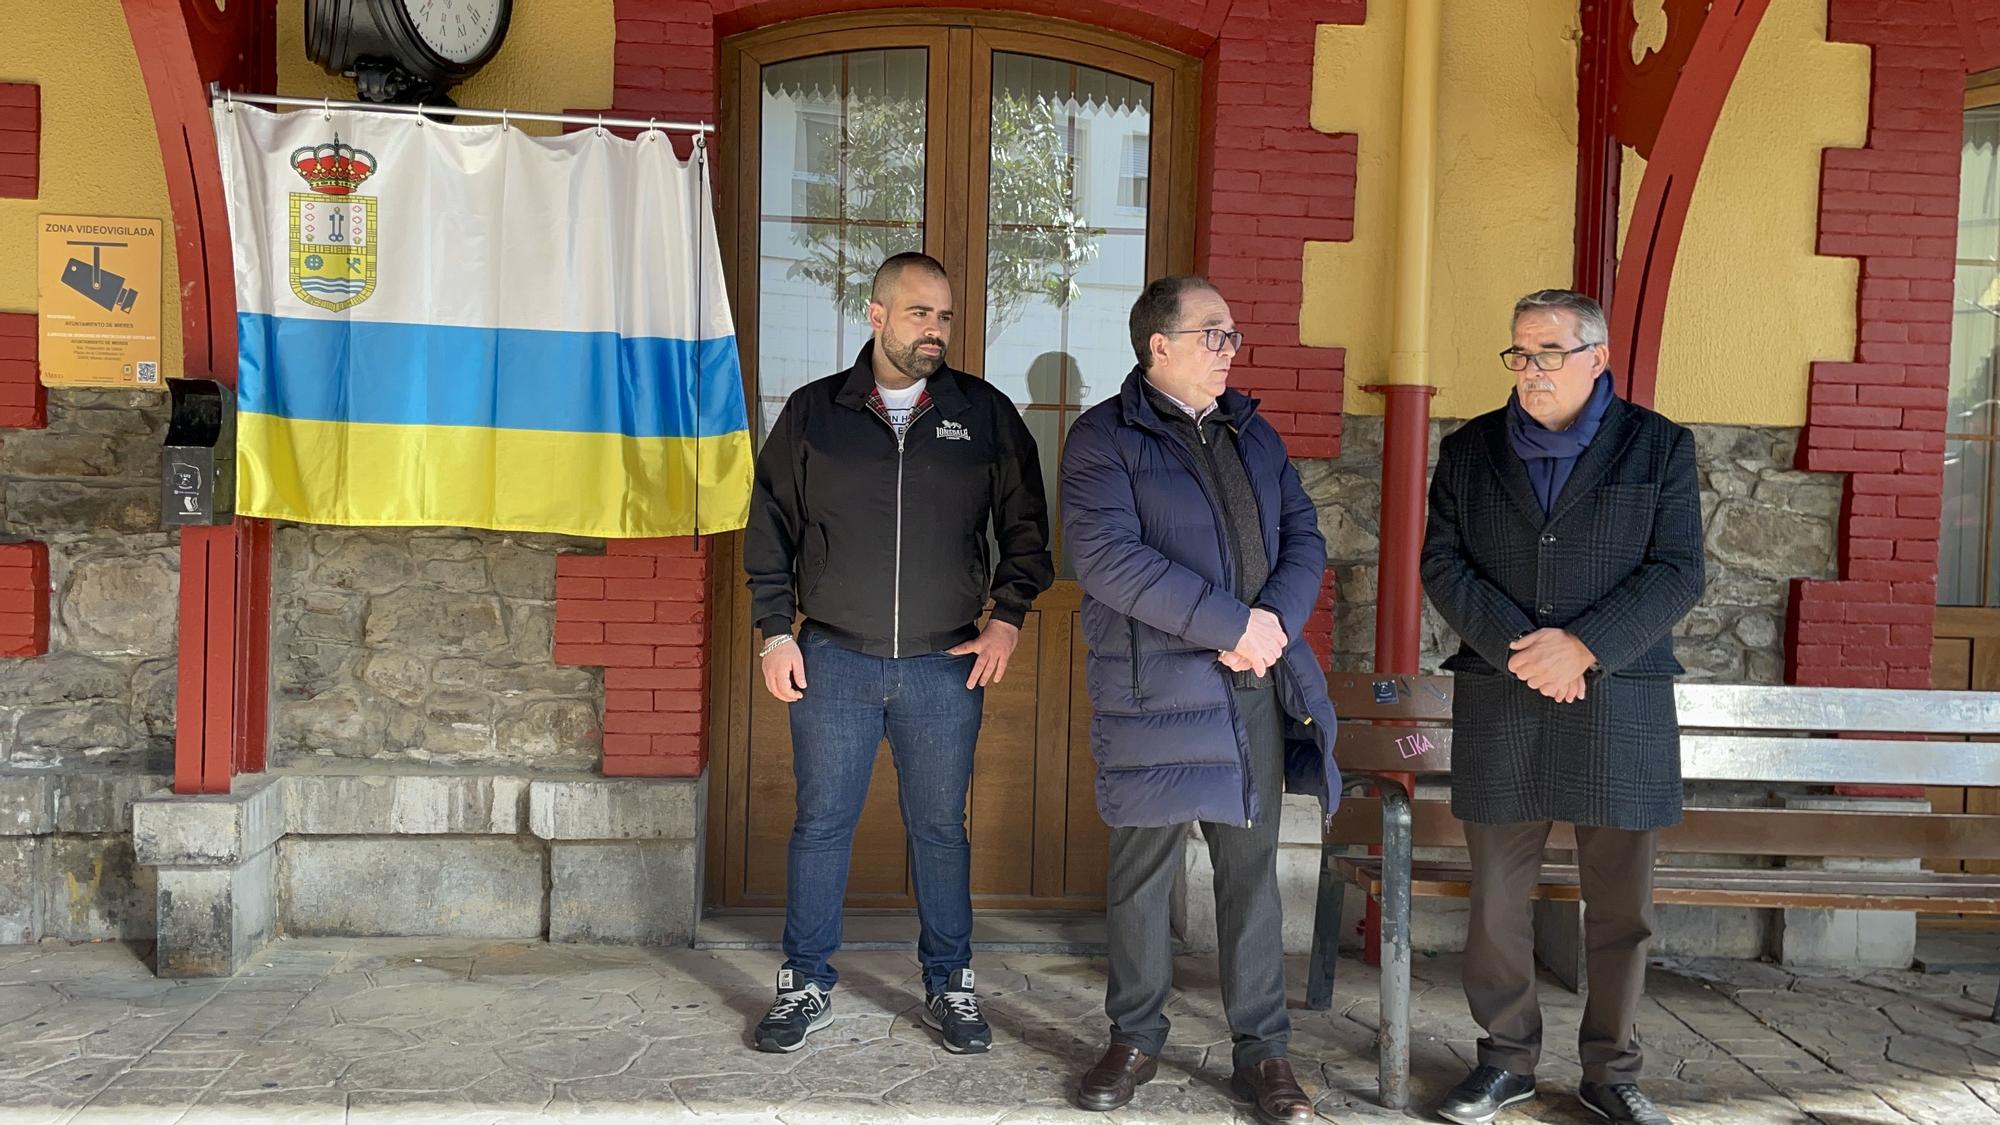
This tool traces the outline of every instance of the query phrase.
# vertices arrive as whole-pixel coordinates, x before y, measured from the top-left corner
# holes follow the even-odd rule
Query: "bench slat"
[[[2000,692],[1887,689],[1861,689],[1767,685],[1679,684],[1676,691],[1678,716],[1682,727],[1755,730],[1940,734],[2000,733]]]
[[[1911,872],[1896,878],[1869,879],[1867,873],[1780,869],[1732,870],[1664,867],[1655,869],[1654,903],[1769,908],[1828,908],[1986,914],[2000,914],[2000,876],[1963,876]],[[1420,862],[1412,866],[1412,893],[1417,896],[1465,898],[1470,894],[1471,871],[1467,865]],[[1555,901],[1580,900],[1579,870],[1574,865],[1545,865],[1533,897]],[[1342,878],[1377,896],[1381,895],[1380,857],[1340,857],[1336,863]]]
[[[2000,787],[2000,743],[1689,733],[1681,737],[1683,779],[1690,781],[1734,781],[1774,783],[1906,785]],[[1335,756],[1342,769],[1354,772],[1404,772],[1422,775],[1449,773],[1452,731],[1444,726],[1404,727],[1352,723],[1342,729]]]
[[[1662,853],[1728,855],[1841,856],[1871,858],[2000,859],[2000,817],[1975,814],[1842,812],[1761,808],[1689,808],[1680,825],[1660,831],[1658,848]],[[1348,797],[1336,812],[1327,840],[1332,843],[1377,845],[1382,834],[1379,799]],[[1448,801],[1419,800],[1412,803],[1414,845],[1420,847],[1465,847],[1464,825],[1451,814]],[[1559,822],[1552,826],[1548,848],[1565,850],[1575,848],[1573,827]]]
[[[1752,731],[1840,732],[1961,735],[1983,733],[2000,734],[2000,692],[1934,691],[1692,683],[1676,684],[1677,711],[1682,728]],[[1453,676],[1380,676],[1341,674],[1330,678],[1329,693],[1342,720],[1368,721],[1394,719],[1440,722],[1450,720]]]

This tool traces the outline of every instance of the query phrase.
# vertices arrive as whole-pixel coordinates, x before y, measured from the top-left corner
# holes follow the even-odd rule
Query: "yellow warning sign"
[[[39,364],[43,385],[104,385],[164,389],[161,366],[162,223],[159,219],[45,215],[39,218]]]

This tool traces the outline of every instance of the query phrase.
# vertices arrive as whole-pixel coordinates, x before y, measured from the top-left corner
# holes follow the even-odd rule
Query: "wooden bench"
[[[1443,782],[1450,772],[1452,677],[1370,677],[1335,675],[1330,688],[1341,722],[1336,755],[1350,790],[1374,793],[1344,800],[1326,836],[1308,989],[1309,1007],[1330,1007],[1345,884],[1354,883],[1380,903],[1380,1101],[1389,1108],[1402,1109],[1408,1098],[1411,897],[1468,897],[1470,865],[1412,860],[1414,847],[1464,847],[1463,829],[1444,800],[1415,800],[1411,779]],[[2000,736],[2000,693],[1681,684],[1676,687],[1684,780],[1784,785],[2000,786],[2000,743],[1925,740],[1916,736]],[[1660,834],[1660,852],[1720,856],[2000,860],[2000,815],[1733,808],[1689,808],[1681,824]],[[2000,914],[2000,874],[1846,871],[1742,865],[1656,868],[1654,902],[1690,905]],[[1536,899],[1573,903],[1580,898],[1576,866],[1545,863]],[[1568,825],[1555,826],[1548,847],[1574,848]],[[1379,846],[1381,855],[1346,854],[1356,845]]]

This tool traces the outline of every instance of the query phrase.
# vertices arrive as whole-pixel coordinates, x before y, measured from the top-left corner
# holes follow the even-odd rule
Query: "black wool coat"
[[[1704,581],[1703,535],[1694,439],[1690,431],[1652,411],[1616,398],[1546,516],[1510,443],[1504,409],[1476,417],[1444,439],[1432,483],[1422,571],[1426,592],[1463,643],[1443,667],[1454,672],[1452,808],[1459,819],[1483,823],[1556,821],[1633,830],[1657,829],[1679,822],[1683,799],[1673,678],[1684,671],[1672,652],[1671,630],[1701,597]],[[1506,672],[1512,640],[1545,626],[1566,629],[1598,657],[1582,701],[1559,705]]]

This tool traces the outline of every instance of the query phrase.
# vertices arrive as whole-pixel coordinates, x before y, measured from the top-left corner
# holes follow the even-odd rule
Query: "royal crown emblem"
[[[337,135],[331,143],[302,147],[294,151],[291,158],[292,166],[313,191],[322,194],[340,196],[349,195],[375,171],[376,163],[372,154],[341,142]]]
[[[297,148],[290,157],[290,165],[311,190],[290,195],[289,250],[289,276],[293,293],[307,304],[330,311],[341,312],[364,302],[374,291],[376,283],[376,237],[377,198],[356,192],[378,169],[373,154],[341,141],[337,135],[330,142]]]

